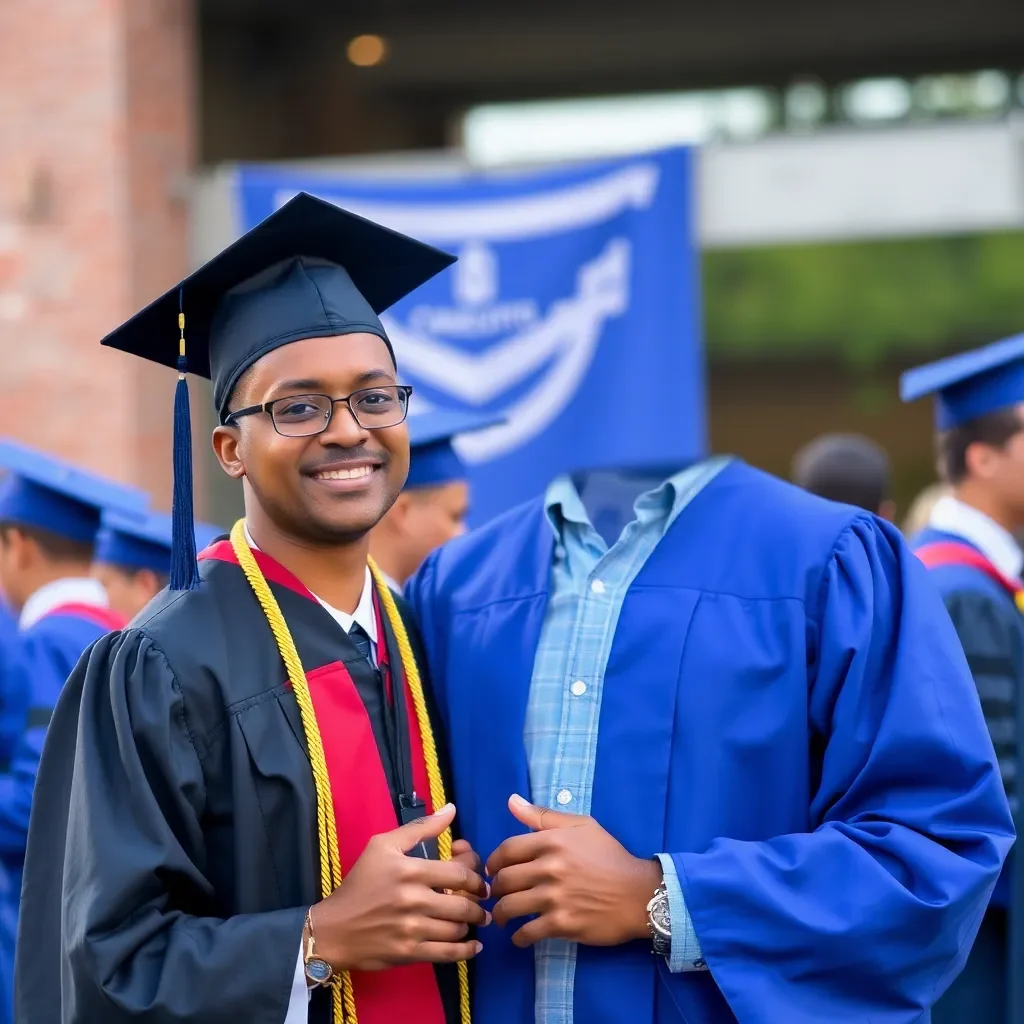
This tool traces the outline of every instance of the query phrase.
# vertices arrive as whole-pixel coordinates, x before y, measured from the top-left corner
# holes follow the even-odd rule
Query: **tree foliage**
[[[946,350],[967,347],[1024,331],[1024,231],[972,236],[805,245],[707,252],[703,260],[705,335],[710,358],[776,357],[789,359],[809,356],[840,359],[850,365],[869,366],[887,358],[929,358]]]

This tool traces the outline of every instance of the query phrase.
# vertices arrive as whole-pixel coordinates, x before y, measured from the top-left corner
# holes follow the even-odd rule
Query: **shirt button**
[[[596,579],[591,582],[591,591],[596,594],[603,594],[605,591],[605,585],[602,580]]]
[[[568,804],[572,801],[573,797],[571,792],[565,789],[563,789],[558,793],[556,798],[558,803],[563,806]]]
[[[570,689],[572,694],[578,697],[583,695],[587,689],[586,683],[582,680],[578,680],[573,682]]]

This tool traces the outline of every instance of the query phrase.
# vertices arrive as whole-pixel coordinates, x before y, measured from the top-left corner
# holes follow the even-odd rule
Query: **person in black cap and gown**
[[[900,381],[904,400],[934,397],[937,447],[941,476],[951,490],[934,504],[926,526],[911,538],[911,546],[931,571],[966,654],[998,760],[1003,784],[1016,821],[1020,821],[1020,741],[1024,731],[1024,555],[1014,536],[1024,528],[1024,334],[908,371]],[[1024,860],[1012,850],[997,884],[967,965],[933,1012],[933,1024],[945,1024],[970,1019],[996,1024],[1024,1019],[1024,878]]]
[[[376,314],[452,263],[452,257],[302,194],[107,338],[105,344],[180,369],[175,404],[174,542],[170,586],[130,627],[96,644],[68,681],[42,761],[31,825],[15,986],[17,1019],[35,1024],[225,1024],[320,1024],[465,1024],[469,1017],[467,961],[481,948],[469,930],[489,919],[477,900],[487,892],[474,854],[450,835],[455,809],[448,801],[440,742],[409,621],[368,557],[368,535],[405,483],[409,457],[405,419],[409,389],[398,384],[392,349]],[[186,369],[211,377],[219,423],[212,442],[223,470],[243,483],[246,517],[196,565],[192,524]]]

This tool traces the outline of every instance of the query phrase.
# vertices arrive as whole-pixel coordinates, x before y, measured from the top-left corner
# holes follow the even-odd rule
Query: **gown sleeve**
[[[1018,680],[1023,677],[1022,616],[1010,602],[982,590],[958,590],[945,595],[945,603],[965,654],[979,696],[1012,810],[1016,813],[1019,799],[1016,782]]]
[[[172,1024],[218,1024],[232,1019],[257,1024],[281,1024],[285,1020],[306,908],[220,918],[208,915],[213,893],[204,869],[203,818],[206,794],[203,766],[195,747],[181,687],[161,649],[144,633],[129,631],[101,639],[71,676],[56,709],[43,753],[30,827],[16,968],[17,1020],[67,1024]]]
[[[23,651],[24,664],[31,667],[30,706],[23,717],[21,734],[13,749],[7,772],[0,776],[0,856],[15,864],[24,856],[34,787],[45,736],[51,713],[50,703],[60,691],[65,679],[61,673],[57,659],[51,656],[45,645],[30,637],[26,640]]]
[[[0,772],[7,772],[18,741],[24,731],[27,713],[31,697],[31,685],[22,639],[13,623],[0,616]]]
[[[719,838],[703,851],[672,854],[704,957],[737,1018],[750,1022],[915,1021],[947,987],[963,965],[1015,833],[972,679],[950,620],[925,570],[892,529],[865,517],[854,521],[838,539],[808,614],[808,710],[816,784],[811,801],[807,831],[756,842]],[[665,975],[667,985],[686,985],[686,975]]]

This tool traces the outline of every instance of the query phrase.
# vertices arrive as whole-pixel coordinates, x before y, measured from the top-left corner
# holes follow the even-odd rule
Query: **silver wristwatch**
[[[656,889],[654,895],[647,905],[648,924],[651,935],[653,950],[656,955],[669,957],[671,949],[671,916],[668,895],[666,886],[663,881]]]

